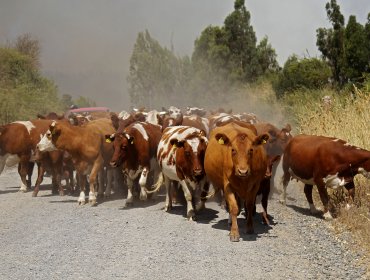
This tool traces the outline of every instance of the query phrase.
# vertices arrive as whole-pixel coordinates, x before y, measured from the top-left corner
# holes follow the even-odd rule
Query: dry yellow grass
[[[297,125],[297,132],[306,134],[330,136],[340,138],[356,146],[370,150],[370,92],[363,92],[354,87],[353,94],[346,93],[338,94],[329,90],[318,92],[313,92],[297,93],[288,97],[284,102],[288,105]],[[350,231],[358,246],[358,249],[364,250],[369,273],[370,271],[370,185],[369,181],[360,175],[355,178],[356,191],[355,206],[346,211],[344,200],[346,192],[330,192],[331,200],[338,213],[338,217],[334,222],[334,226],[337,232]],[[331,105],[325,105],[321,98],[325,96],[331,96]],[[318,200],[318,195],[315,200]]]

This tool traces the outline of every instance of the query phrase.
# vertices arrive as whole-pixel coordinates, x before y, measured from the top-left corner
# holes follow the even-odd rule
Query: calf
[[[353,200],[355,191],[353,181],[354,175],[361,174],[370,179],[370,151],[353,146],[343,140],[331,137],[308,135],[299,135],[291,139],[285,150],[283,158],[283,190],[281,202],[285,204],[286,200],[286,189],[289,182],[292,178],[302,181],[305,185],[304,190],[310,209],[311,213],[318,213],[313,203],[312,194],[313,185],[316,185],[322,202],[324,207],[324,213],[323,215],[325,219],[333,219],[329,209],[329,200],[327,191],[327,187],[336,188],[343,186],[347,188],[350,196]]]
[[[239,241],[239,231],[237,223],[237,216],[239,212],[236,196],[244,200],[247,208],[247,233],[254,233],[252,216],[255,203],[255,199],[261,183],[266,173],[267,165],[267,158],[263,145],[268,139],[268,135],[264,134],[257,136],[253,130],[238,125],[233,122],[224,126],[215,128],[211,133],[207,149],[205,155],[205,171],[208,178],[216,190],[223,190],[231,218],[231,222],[230,241]]]
[[[45,134],[52,121],[48,120],[33,120],[31,121],[19,121],[0,126],[0,175],[6,165],[11,166],[18,163],[18,172],[21,178],[21,184],[20,191],[25,192],[31,188],[31,179],[34,163],[30,163],[30,159],[36,148],[37,143],[39,142],[42,135]]]
[[[148,175],[151,169],[155,171],[158,170],[155,158],[159,141],[161,137],[161,127],[153,124],[142,122],[137,123],[134,123],[123,129],[123,131],[118,130],[116,133],[105,136],[107,142],[113,142],[114,153],[110,161],[110,165],[114,167],[122,166],[123,171],[126,175],[128,191],[126,202],[126,205],[133,203],[133,197],[132,193],[134,180],[140,176],[139,180],[140,190],[140,200],[147,200],[146,185]]]
[[[89,201],[92,206],[96,204],[95,185],[98,172],[103,168],[104,160],[106,160],[112,155],[113,151],[112,147],[104,142],[104,135],[107,133],[113,133],[114,129],[109,119],[100,119],[92,121],[81,127],[72,125],[66,122],[53,122],[49,127],[48,131],[38,144],[37,147],[42,151],[52,151],[58,149],[67,151],[71,156],[76,170],[81,191],[78,202],[81,205],[85,204],[85,188],[86,176],[89,175],[90,192],[89,193]]]
[[[172,199],[170,193],[170,185],[171,181],[179,182],[182,188],[187,204],[187,218],[192,221],[194,217],[193,200],[193,194],[199,187],[203,192],[202,197],[206,196],[207,187],[204,169],[204,157],[208,141],[203,131],[193,127],[183,126],[172,127],[166,128],[158,145],[157,159],[163,175],[159,177],[154,191],[158,190],[164,181],[166,188],[166,194],[165,211],[169,211],[172,207]],[[201,198],[201,202],[197,210],[203,209],[205,200]]]

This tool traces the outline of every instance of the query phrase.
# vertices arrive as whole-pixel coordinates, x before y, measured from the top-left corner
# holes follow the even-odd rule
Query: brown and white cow
[[[157,181],[155,191],[158,191],[164,181],[166,188],[166,194],[165,211],[171,210],[172,206],[172,198],[170,192],[170,184],[172,180],[180,183],[187,203],[187,218],[192,221],[195,215],[193,205],[194,191],[202,190],[201,196],[204,197],[207,193],[208,183],[207,185],[204,169],[204,157],[208,141],[203,131],[193,127],[186,126],[166,127],[158,146],[157,159],[161,169],[161,174]],[[197,210],[204,208],[205,199],[201,197],[201,202],[197,206]]]
[[[96,204],[95,186],[98,172],[104,167],[104,161],[108,162],[113,153],[113,149],[110,144],[105,143],[105,134],[113,133],[114,129],[109,119],[99,119],[90,122],[81,127],[72,125],[66,122],[54,122],[49,126],[49,130],[37,145],[40,151],[52,151],[58,149],[67,151],[71,156],[76,169],[81,191],[78,202],[81,205],[85,204],[85,188],[86,176],[89,175],[89,182],[90,186],[89,197],[89,201],[92,206]]]
[[[37,144],[40,140],[42,135],[45,134],[52,121],[48,120],[34,120],[30,121],[18,121],[0,126],[0,175],[4,169],[5,165],[12,166],[18,163],[18,172],[21,178],[21,184],[20,191],[25,192],[31,187],[31,179],[34,163],[30,162],[31,157],[35,150]]]
[[[126,175],[128,193],[126,201],[126,205],[133,203],[133,187],[135,179],[139,178],[140,192],[140,200],[147,200],[146,186],[149,173],[152,169],[156,174],[158,171],[158,165],[156,161],[156,155],[158,144],[162,134],[160,126],[142,122],[138,122],[130,125],[121,131],[119,129],[115,134],[106,135],[106,142],[113,142],[114,153],[110,161],[111,166],[116,167],[122,165],[122,169]]]
[[[244,200],[247,207],[247,225],[246,230],[248,234],[254,232],[252,215],[255,203],[255,199],[261,183],[266,173],[267,165],[267,158],[263,145],[268,139],[268,135],[264,134],[257,136],[253,130],[238,125],[233,122],[224,126],[216,127],[211,133],[205,156],[205,170],[208,178],[216,190],[223,190],[231,218],[231,222],[230,241],[239,241],[239,231],[237,223],[237,216],[239,212],[238,204],[235,196],[237,196]]]
[[[329,209],[329,199],[327,191],[327,187],[336,188],[344,186],[349,192],[350,196],[353,200],[355,191],[353,180],[355,175],[361,174],[370,180],[370,151],[349,144],[345,141],[337,138],[330,137],[309,135],[299,135],[291,139],[285,150],[283,158],[283,190],[281,202],[285,204],[286,200],[286,189],[288,184],[291,179],[296,179],[305,183],[304,190],[310,209],[311,213],[317,213],[318,211],[313,204],[312,193],[313,185],[316,185],[322,202],[324,207],[324,219],[333,219]]]

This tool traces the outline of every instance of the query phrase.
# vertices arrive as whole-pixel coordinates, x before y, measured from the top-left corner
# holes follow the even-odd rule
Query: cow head
[[[291,132],[291,127],[288,123],[285,127],[280,130],[281,131],[272,129],[268,131],[270,138],[268,142],[267,141],[266,149],[269,155],[274,155],[283,154],[285,148],[289,142],[293,137],[290,132]]]
[[[111,167],[116,167],[120,165],[127,159],[129,150],[134,143],[134,138],[128,134],[126,133],[114,133],[116,134],[109,135],[105,135],[105,138],[107,143],[111,143],[113,144],[114,152],[110,162]]]
[[[267,161],[267,167],[265,175],[265,178],[271,178],[272,174],[273,166],[276,162],[277,164],[281,158],[281,155],[276,155],[274,156],[268,156]]]
[[[186,108],[186,112],[185,114],[189,116],[192,115],[196,115],[202,117],[204,117],[205,116],[207,112],[206,111],[204,108],[192,107],[188,107]]]
[[[208,141],[203,132],[193,134],[185,139],[180,141],[177,139],[171,139],[170,142],[173,148],[176,148],[176,169],[177,167],[179,177],[186,177],[190,178],[194,181],[200,181],[204,176],[204,161],[205,153]]]
[[[53,121],[50,125],[48,130],[41,138],[41,139],[37,145],[37,149],[41,152],[52,151],[57,150],[55,144],[61,132],[57,122]]]
[[[360,168],[359,166],[358,173],[361,174],[368,179],[370,179],[370,158],[364,162]]]
[[[264,134],[257,136],[253,139],[251,139],[244,133],[238,133],[234,139],[229,139],[228,136],[222,133],[216,133],[215,137],[217,141],[220,145],[226,145],[230,154],[234,169],[234,174],[239,177],[249,177],[251,174],[251,168],[252,160],[255,150],[259,148],[261,145],[265,144],[269,138],[268,134]]]

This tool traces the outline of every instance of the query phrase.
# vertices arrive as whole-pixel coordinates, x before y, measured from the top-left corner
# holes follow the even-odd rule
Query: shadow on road
[[[319,219],[323,219],[322,214],[323,213],[313,214],[311,213],[309,209],[305,207],[301,207],[296,205],[291,205],[287,204],[286,206],[289,208],[293,209],[296,212],[306,216],[315,217]]]

